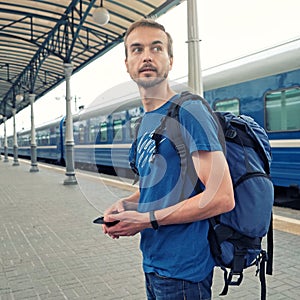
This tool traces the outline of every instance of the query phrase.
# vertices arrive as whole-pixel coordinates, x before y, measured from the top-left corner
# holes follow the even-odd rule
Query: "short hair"
[[[127,39],[131,32],[135,29],[141,27],[147,27],[156,28],[162,30],[166,34],[168,42],[168,54],[171,59],[173,56],[173,41],[171,35],[166,31],[164,26],[161,24],[152,19],[148,19],[144,18],[142,19],[137,21],[131,24],[127,30],[127,31],[124,38],[125,53],[126,59],[128,55],[127,44]]]

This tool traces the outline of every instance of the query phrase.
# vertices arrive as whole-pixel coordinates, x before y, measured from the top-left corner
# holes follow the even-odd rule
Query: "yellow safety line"
[[[273,223],[274,229],[281,231],[298,235],[300,235],[300,220],[290,218],[277,215],[273,215]]]

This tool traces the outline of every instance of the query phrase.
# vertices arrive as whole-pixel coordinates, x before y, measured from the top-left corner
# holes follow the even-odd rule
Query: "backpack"
[[[181,135],[179,120],[180,107],[186,100],[195,100],[202,101],[214,118],[219,126],[218,136],[227,160],[233,184],[235,201],[235,208],[231,211],[209,219],[210,224],[208,238],[212,254],[218,266],[224,271],[224,288],[220,295],[227,295],[229,285],[240,285],[243,279],[243,269],[256,265],[261,284],[261,299],[266,300],[266,289],[265,274],[272,275],[273,249],[272,210],[274,199],[274,189],[270,177],[271,149],[267,135],[264,129],[251,118],[245,115],[237,116],[228,112],[213,112],[207,102],[199,96],[188,92],[182,92],[179,98],[172,102],[166,116],[162,118],[160,125],[155,131],[152,138],[155,142],[156,148],[154,154],[158,153],[159,144],[162,138],[162,132],[166,130],[179,156],[182,169],[181,173],[190,177],[198,193],[203,191],[199,184],[199,180],[193,167],[191,157]],[[136,122],[135,137],[133,144],[133,155],[130,164],[134,173],[138,175],[135,163],[137,136],[141,118]],[[267,235],[267,251],[262,249],[262,238]]]

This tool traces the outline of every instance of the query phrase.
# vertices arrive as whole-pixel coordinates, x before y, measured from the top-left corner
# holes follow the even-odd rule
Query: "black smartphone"
[[[109,227],[113,226],[120,222],[121,221],[117,220],[110,222],[106,222],[105,223],[104,218],[103,216],[101,217],[96,218],[98,219],[93,220],[93,223],[98,224],[104,224]]]

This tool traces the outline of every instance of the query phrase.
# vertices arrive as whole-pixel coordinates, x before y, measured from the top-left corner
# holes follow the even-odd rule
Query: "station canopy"
[[[166,12],[171,8],[179,4],[182,0],[78,0],[0,0],[0,125],[5,117],[10,119],[14,107],[17,113],[30,104],[29,94],[35,94],[37,100],[65,80],[63,63],[73,63],[73,75],[87,65],[107,52],[122,41],[128,27],[135,21],[145,17],[157,17]],[[110,17],[109,23],[102,26],[95,22],[93,16],[94,10],[102,5],[109,11]]]

